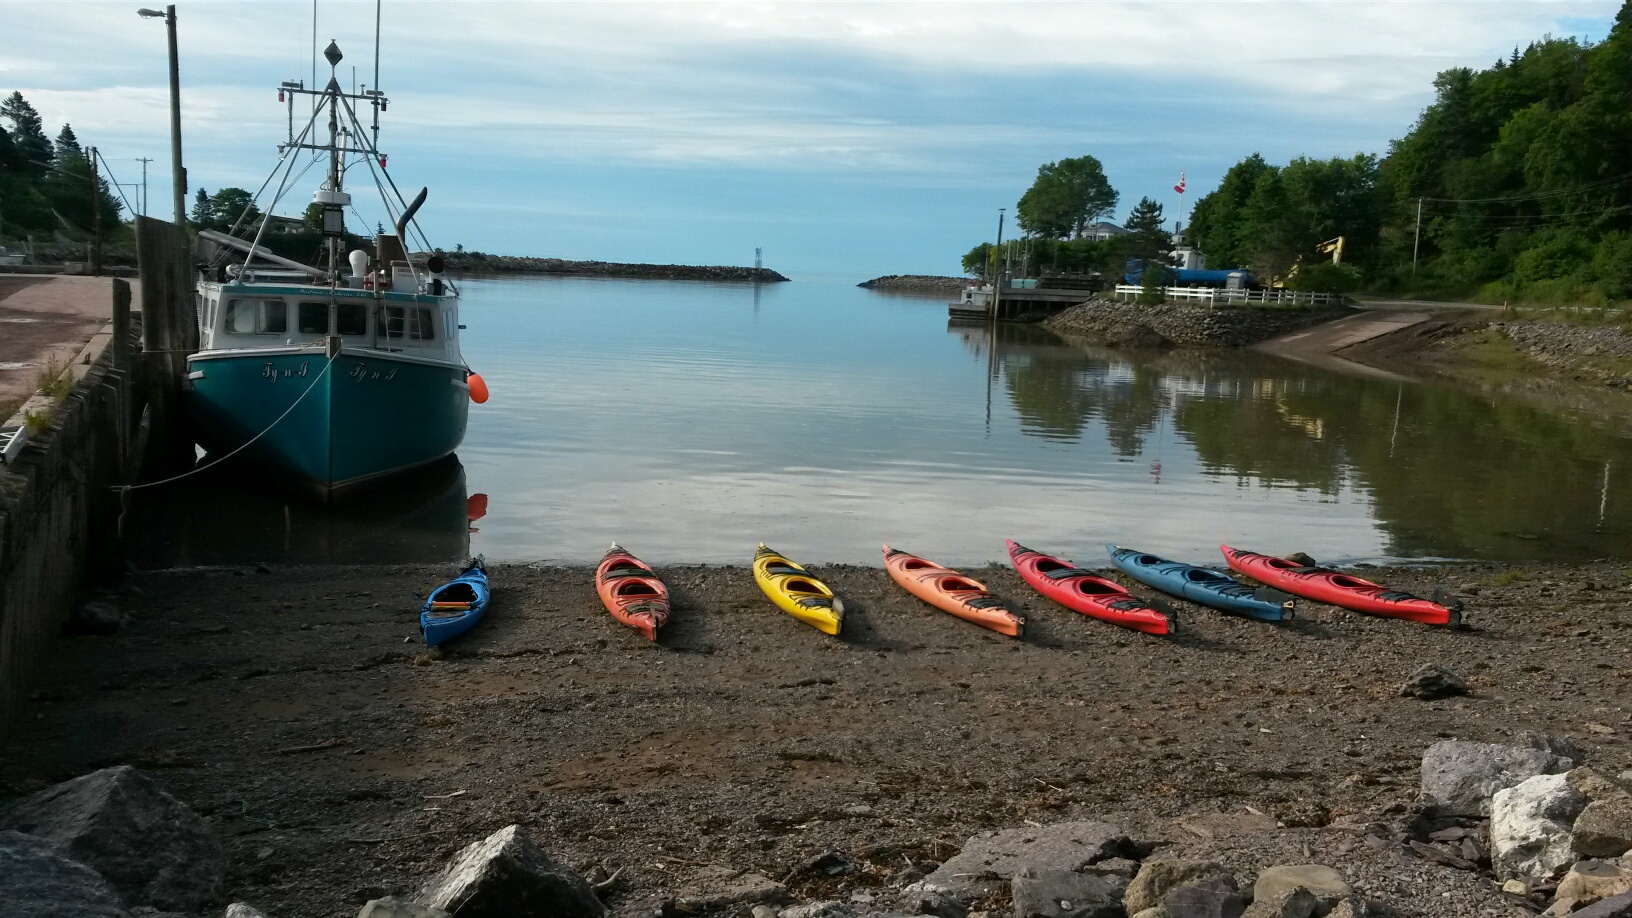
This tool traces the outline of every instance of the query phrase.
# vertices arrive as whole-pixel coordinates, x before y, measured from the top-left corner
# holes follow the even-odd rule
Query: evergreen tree
[[[188,219],[196,229],[211,228],[215,222],[215,216],[212,209],[210,196],[204,188],[200,187],[196,192],[193,207]]]
[[[1138,204],[1133,208],[1124,227],[1129,231],[1125,237],[1131,256],[1152,263],[1167,265],[1172,249],[1172,238],[1164,224],[1163,205],[1147,197],[1142,197]]]
[[[54,151],[51,143],[43,131],[43,123],[38,113],[19,92],[14,92],[0,103],[0,117],[11,122],[11,139],[21,163],[23,174],[38,175],[44,174],[50,166]]]
[[[4,126],[0,124],[0,176],[17,173],[21,167],[21,155],[16,149],[10,133]]]
[[[56,140],[55,145],[54,161],[60,163],[71,156],[84,156],[84,151],[70,125],[65,123]]]

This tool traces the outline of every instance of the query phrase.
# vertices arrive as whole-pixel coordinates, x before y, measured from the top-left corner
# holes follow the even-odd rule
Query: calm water
[[[144,563],[169,564],[302,560],[361,562],[440,560],[475,551],[498,560],[594,561],[614,538],[652,562],[747,562],[761,539],[800,560],[878,564],[881,541],[948,563],[973,564],[1004,558],[1004,537],[1096,564],[1108,540],[1185,559],[1218,562],[1218,542],[1278,553],[1300,550],[1331,561],[1449,558],[1521,560],[1632,557],[1632,443],[1584,417],[1433,385],[1350,378],[1251,353],[1137,355],[1069,346],[1038,328],[949,327],[944,297],[910,297],[857,290],[852,279],[806,279],[769,287],[545,278],[465,280],[466,359],[490,384],[492,400],[474,408],[460,459],[364,505],[330,513],[205,481],[139,509]]]

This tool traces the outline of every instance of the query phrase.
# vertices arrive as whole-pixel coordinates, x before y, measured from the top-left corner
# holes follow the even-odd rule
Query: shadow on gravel
[[[844,596],[844,621],[838,638],[855,648],[894,652],[904,651],[907,647],[905,643],[884,637],[873,624],[870,610],[867,604],[856,598]]]
[[[687,591],[670,586],[670,617],[667,623],[658,633],[657,644],[662,649],[678,653],[709,655],[717,652],[719,648],[710,639],[711,631],[707,613]]]

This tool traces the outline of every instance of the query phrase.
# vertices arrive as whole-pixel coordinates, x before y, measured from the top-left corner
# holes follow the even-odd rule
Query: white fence
[[[1186,287],[1170,287],[1163,290],[1163,297],[1169,301],[1192,301],[1215,305],[1311,305],[1318,306],[1342,304],[1346,298],[1343,294],[1279,290],[1250,290]],[[1135,298],[1143,292],[1143,287],[1136,285],[1118,285],[1113,289],[1116,296],[1125,300]]]

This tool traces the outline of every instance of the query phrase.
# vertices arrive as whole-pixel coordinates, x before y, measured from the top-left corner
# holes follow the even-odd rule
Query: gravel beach
[[[1513,568],[1485,565],[1357,571],[1420,594],[1444,584],[1466,595],[1470,629],[1447,630],[1302,604],[1298,621],[1276,625],[1231,618],[1176,601],[1182,628],[1174,639],[1148,637],[1088,619],[1035,597],[1009,569],[970,570],[1031,619],[1024,641],[1001,637],[928,608],[895,586],[880,568],[816,567],[849,606],[844,636],[833,640],[772,609],[743,568],[661,568],[676,598],[674,618],[655,646],[614,622],[597,603],[588,567],[496,566],[494,606],[483,626],[445,651],[427,652],[415,633],[417,605],[447,567],[249,568],[140,573],[105,598],[128,617],[115,636],[66,638],[0,758],[0,793],[18,796],[112,763],[138,765],[206,818],[227,847],[226,894],[279,916],[351,916],[367,898],[412,891],[463,845],[515,822],[566,865],[600,874],[625,868],[607,896],[614,910],[683,890],[715,866],[784,880],[793,899],[880,899],[902,870],[937,866],[981,831],[1092,818],[1117,824],[1149,852],[1217,859],[1248,883],[1263,866],[1312,862],[1337,867],[1359,893],[1420,916],[1526,915],[1541,907],[1502,893],[1487,871],[1444,866],[1376,827],[1410,821],[1423,750],[1448,737],[1522,745],[1526,730],[1571,737],[1595,769],[1613,775],[1630,766],[1632,577],[1622,564],[1600,562],[1568,567]],[[1401,681],[1428,661],[1462,675],[1471,694],[1426,702],[1399,694]],[[795,869],[820,853],[837,852],[857,869],[837,876]],[[1007,910],[1006,892],[984,906]]]

